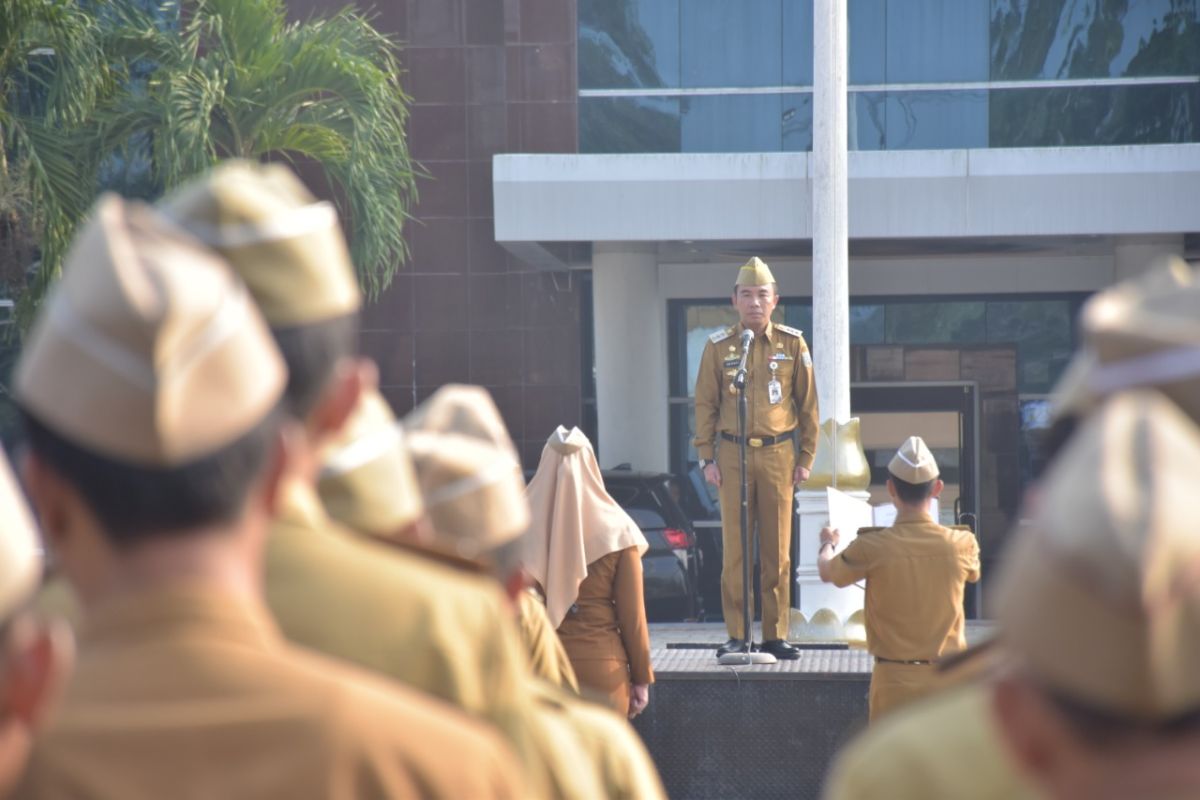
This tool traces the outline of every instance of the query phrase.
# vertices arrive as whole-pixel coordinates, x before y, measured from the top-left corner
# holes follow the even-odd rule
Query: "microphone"
[[[754,338],[754,332],[748,328],[743,331],[741,336],[742,346],[742,355],[737,374],[734,381],[734,385],[739,389],[744,388],[746,379],[746,367],[751,345]]]

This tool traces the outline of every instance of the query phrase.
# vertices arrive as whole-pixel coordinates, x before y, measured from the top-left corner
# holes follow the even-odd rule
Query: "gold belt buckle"
[[[748,439],[748,444],[750,447],[759,448],[763,446],[763,438],[753,437]]]

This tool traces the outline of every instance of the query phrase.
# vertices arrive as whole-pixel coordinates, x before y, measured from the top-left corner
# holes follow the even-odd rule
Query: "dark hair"
[[[1078,738],[1091,747],[1100,749],[1120,745],[1122,741],[1135,736],[1146,735],[1169,738],[1200,733],[1200,708],[1159,720],[1150,720],[1132,717],[1102,709],[1041,685],[1041,691],[1063,718]]]
[[[890,478],[901,501],[910,505],[920,504],[928,500],[932,493],[936,478],[917,484],[905,481],[889,473]]]
[[[242,513],[249,490],[266,465],[280,416],[274,412],[234,442],[185,464],[164,468],[142,466],[104,456],[64,439],[29,412],[21,410],[29,448],[80,492],[114,547],[128,547],[154,537],[181,535],[205,526],[234,522]]]
[[[772,286],[775,296],[779,296],[778,286],[777,282],[772,282],[766,285]],[[740,287],[738,284],[734,284],[732,294],[734,298],[738,295],[738,291]]]
[[[288,368],[288,381],[284,396],[287,410],[298,419],[305,419],[318,404],[339,359],[355,353],[358,328],[358,317],[356,312],[315,323],[272,329],[272,333]]]

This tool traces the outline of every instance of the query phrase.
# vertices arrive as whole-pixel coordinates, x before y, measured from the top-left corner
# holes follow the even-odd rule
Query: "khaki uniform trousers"
[[[751,534],[749,541],[752,558],[755,539],[753,533],[756,523],[759,543],[762,628],[764,640],[786,639],[789,631],[790,588],[791,572],[790,549],[794,487],[792,482],[795,464],[794,442],[788,439],[765,447],[747,447],[747,504]],[[743,622],[743,569],[740,526],[740,473],[739,444],[719,437],[716,462],[721,474],[720,497],[723,535],[722,604],[726,627],[731,638],[744,639]]]
[[[935,666],[931,664],[901,664],[876,661],[873,669],[869,692],[869,719],[874,722],[884,715],[933,693],[942,686],[942,677]]]

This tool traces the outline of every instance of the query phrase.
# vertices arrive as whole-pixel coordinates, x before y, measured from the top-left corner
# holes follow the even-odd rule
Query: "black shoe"
[[[744,640],[735,638],[730,638],[726,643],[718,648],[716,654],[718,658],[731,653],[744,651],[746,644]]]
[[[760,652],[769,653],[779,660],[798,660],[800,657],[800,650],[783,640],[770,640],[762,643],[759,648]]]

